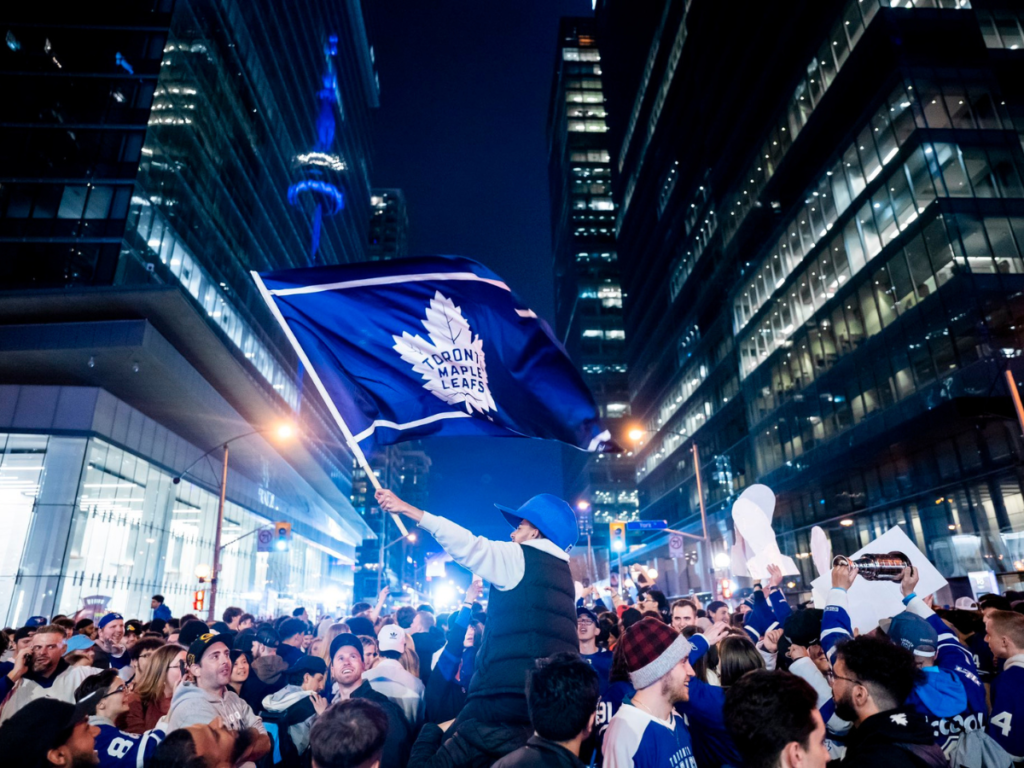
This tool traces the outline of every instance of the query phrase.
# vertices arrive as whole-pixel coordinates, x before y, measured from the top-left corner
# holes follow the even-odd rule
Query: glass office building
[[[615,52],[632,78],[609,90],[623,117],[615,147],[620,176],[619,250],[625,273],[627,337],[645,340],[631,347],[630,365],[648,373],[631,378],[634,412],[653,436],[640,451],[637,472],[644,517],[665,517],[698,531],[697,481],[690,446],[698,446],[712,536],[698,569],[679,578],[680,592],[729,576],[709,561],[731,545],[730,503],[748,484],[765,483],[779,495],[774,521],[783,551],[796,557],[802,571],[789,588],[801,592],[815,575],[810,562],[810,529],[819,524],[829,533],[835,552],[851,552],[898,524],[951,581],[952,595],[970,594],[969,573],[992,571],[1005,587],[1021,581],[1022,444],[1004,373],[1024,382],[1021,290],[1024,286],[1024,105],[1016,85],[1024,69],[1019,15],[1010,3],[934,0],[900,4],[874,0],[798,4],[783,20],[759,9],[735,23],[755,34],[749,47],[714,37],[729,20],[690,3],[665,2],[649,21],[644,45],[619,37]],[[598,9],[607,34],[614,36],[620,5],[612,0]],[[663,541],[654,537],[635,556],[664,557]],[[699,124],[687,119],[684,104],[706,109]],[[713,103],[729,87],[731,99]]]
[[[625,424],[630,414],[626,358],[626,338],[622,316],[623,297],[614,229],[616,208],[612,194],[612,171],[601,55],[592,18],[565,18],[560,21],[559,40],[549,112],[548,137],[557,333],[597,401],[600,414],[611,425]],[[607,541],[607,522],[636,518],[637,495],[631,454],[587,454],[567,447],[563,451],[564,496],[576,506],[582,530]]]
[[[0,493],[18,497],[17,535],[7,541],[0,567],[0,612],[11,625],[32,614],[70,612],[98,602],[146,618],[150,593],[163,592],[176,616],[190,609],[196,566],[212,564],[223,443],[231,441],[218,606],[236,604],[264,613],[302,601],[333,607],[350,602],[355,548],[370,532],[350,504],[352,458],[249,277],[249,271],[365,260],[370,203],[370,111],[378,104],[378,85],[359,0],[308,3],[283,9],[278,3],[148,0],[90,6],[24,7],[3,12],[0,69],[9,94],[0,111],[0,332],[6,352],[0,364],[5,438]],[[256,531],[277,520],[292,522],[293,540],[289,553],[256,553]],[[282,421],[296,426],[296,440],[280,445],[267,435]],[[95,402],[90,420],[61,404]],[[217,448],[174,484],[173,480],[212,447]],[[51,418],[31,415],[56,401]],[[99,418],[110,409],[128,420]]]

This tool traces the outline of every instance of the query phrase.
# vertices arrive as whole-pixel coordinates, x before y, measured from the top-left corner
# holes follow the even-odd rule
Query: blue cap
[[[562,550],[569,552],[578,540],[579,534],[576,517],[570,506],[562,499],[551,494],[539,494],[529,500],[517,509],[495,504],[510,524],[516,529],[524,518],[537,528],[544,536],[552,541]]]
[[[64,656],[72,652],[85,650],[95,645],[95,642],[87,636],[82,634],[77,634],[66,640]]]
[[[110,612],[101,617],[98,622],[98,628],[102,629],[107,625],[116,620],[123,620],[123,616],[120,613]]]
[[[44,616],[34,616],[29,618],[26,622],[25,626],[38,628],[39,627],[46,626],[48,623],[48,619]]]
[[[937,653],[938,636],[937,631],[923,618],[909,611],[905,611],[892,618],[886,633],[893,643],[910,651],[917,656],[933,656]]]

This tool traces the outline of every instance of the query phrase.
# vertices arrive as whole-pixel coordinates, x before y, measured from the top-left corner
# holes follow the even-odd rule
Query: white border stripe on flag
[[[336,290],[383,285],[439,280],[456,280],[484,282],[508,291],[512,290],[502,281],[482,277],[471,272],[453,272],[451,273],[430,273],[407,275],[386,276],[284,289],[269,290],[270,294],[276,296],[285,296],[315,293]]]
[[[341,430],[350,449],[368,477],[376,483],[375,476],[359,444],[355,439],[313,365],[291,329],[276,303],[271,296],[258,272],[250,271],[255,283],[273,315],[278,321],[283,331],[323,399],[336,423]],[[392,518],[404,537],[408,532],[402,520],[396,513],[392,513]]]
[[[464,412],[455,411],[436,414],[417,420],[400,424],[386,420],[374,420],[368,428],[362,432],[354,436],[355,440],[359,442],[372,435],[377,427],[387,427],[401,431],[432,423],[441,420],[456,418],[471,418],[471,414]]]

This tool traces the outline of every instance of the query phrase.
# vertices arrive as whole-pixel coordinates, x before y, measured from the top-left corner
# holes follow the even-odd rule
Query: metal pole
[[[220,565],[220,555],[222,530],[228,473],[228,467],[229,449],[226,443],[224,449],[222,482],[221,486],[215,535],[214,549],[208,618],[208,622],[213,623],[215,619],[215,604]]]
[[[703,536],[704,540],[707,541],[706,511],[704,502],[698,450],[697,444],[693,443],[692,450],[694,461],[694,466],[697,485],[699,504],[701,513]]]
[[[704,557],[708,555],[708,539],[706,519],[706,512],[701,477],[698,447],[695,441],[692,446],[692,450],[694,462],[694,466],[702,524]],[[703,574],[701,574],[701,585],[703,588]]]
[[[1008,388],[1010,392],[1022,431],[1024,433],[1024,406],[1022,403],[1020,395],[1015,379],[1011,370],[1007,369],[1005,372]]]

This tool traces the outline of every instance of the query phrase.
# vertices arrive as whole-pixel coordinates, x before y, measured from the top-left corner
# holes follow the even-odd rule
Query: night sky
[[[553,321],[553,283],[546,129],[560,16],[591,15],[590,0],[518,0],[514,2],[370,0],[364,3],[381,85],[381,106],[374,118],[374,186],[402,188],[406,193],[410,222],[409,255],[450,254],[471,257],[494,269],[542,318]],[[511,532],[492,502],[517,506],[538,492],[562,493],[561,450],[557,443],[520,439],[482,438],[435,438],[424,442],[434,463],[431,472],[430,511],[449,517],[482,535],[504,538]]]

